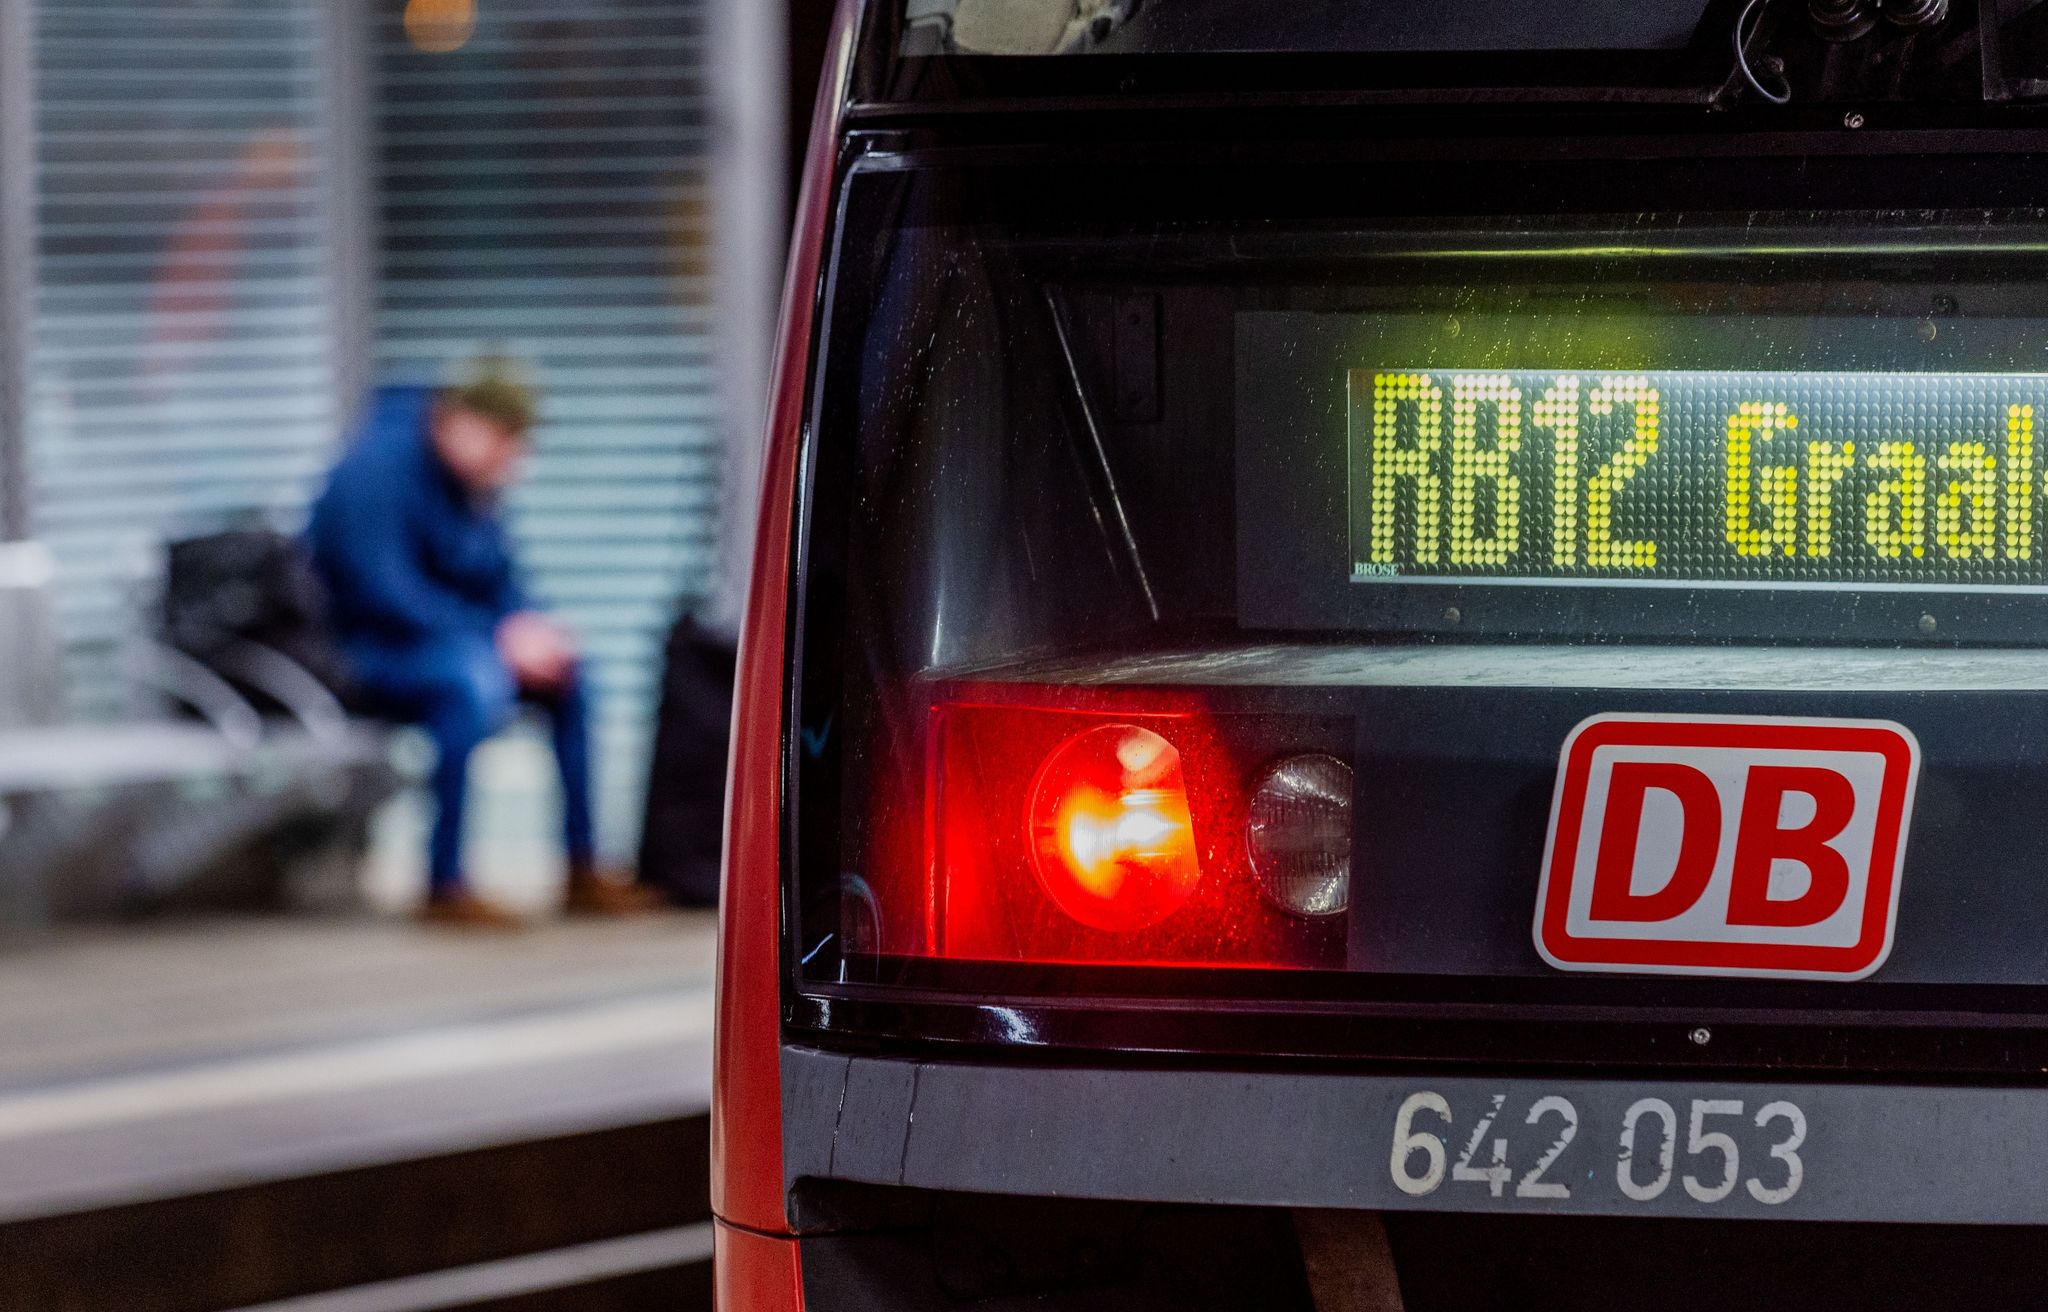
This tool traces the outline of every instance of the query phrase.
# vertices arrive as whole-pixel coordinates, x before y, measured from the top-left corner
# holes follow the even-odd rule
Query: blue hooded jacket
[[[313,562],[328,592],[331,622],[345,651],[400,650],[434,638],[462,635],[489,637],[503,617],[529,607],[495,503],[469,492],[443,464],[432,447],[427,425],[434,392],[420,387],[379,388],[367,416],[313,507],[306,536]]]

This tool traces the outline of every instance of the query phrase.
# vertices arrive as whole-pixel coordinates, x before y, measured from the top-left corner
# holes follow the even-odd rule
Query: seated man
[[[438,805],[430,849],[427,918],[453,924],[499,926],[516,923],[510,913],[465,888],[461,856],[468,763],[473,750],[510,720],[519,701],[540,707],[549,715],[563,792],[568,911],[619,912],[646,907],[648,891],[606,880],[595,870],[586,699],[573,641],[563,628],[535,609],[521,587],[498,511],[499,497],[516,479],[536,407],[533,392],[504,361],[482,360],[448,388],[383,388],[313,509],[308,534],[312,557],[328,591],[334,629],[368,709],[426,727],[439,751],[431,783]]]

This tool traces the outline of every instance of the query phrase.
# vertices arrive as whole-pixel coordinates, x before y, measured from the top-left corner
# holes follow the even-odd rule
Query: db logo
[[[1616,715],[1598,715],[1578,725],[1563,746],[1537,909],[1534,943],[1546,962],[1564,970],[1859,979],[1881,966],[1891,947],[1902,861],[1918,769],[1918,744],[1905,727],[1888,721]]]

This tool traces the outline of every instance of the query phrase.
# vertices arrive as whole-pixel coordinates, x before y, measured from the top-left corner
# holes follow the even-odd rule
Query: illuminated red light
[[[1201,874],[1180,754],[1166,739],[1151,730],[1126,723],[1094,727],[1063,742],[1045,761],[1030,788],[1027,825],[1033,868],[1048,897],[1075,920],[1102,931],[1129,932],[1157,924],[1180,908],[1192,894]]]
[[[902,862],[872,861],[877,872],[916,869],[924,877],[914,890],[881,882],[875,896],[886,913],[918,919],[882,936],[931,958],[1101,965],[1321,967],[1344,960],[1347,920],[1336,914],[1303,918],[1270,900],[1250,859],[1247,781],[1273,759],[1269,743],[1301,741],[1295,725],[1265,715],[1217,715],[1192,696],[1120,690],[1115,708],[1061,704],[1084,699],[1070,689],[1002,685],[933,704],[921,833],[910,835],[905,812],[879,811],[876,830],[901,844]]]

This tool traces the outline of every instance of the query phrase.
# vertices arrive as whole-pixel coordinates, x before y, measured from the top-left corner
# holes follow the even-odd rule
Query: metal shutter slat
[[[37,6],[38,272],[30,443],[35,525],[58,560],[57,608],[69,650],[73,696],[83,710],[122,703],[118,650],[143,617],[137,603],[167,536],[211,528],[254,512],[292,523],[329,451],[338,422],[329,233],[322,179],[327,164],[320,98],[320,5],[314,0],[215,0],[207,6],[110,0],[42,0]]]

